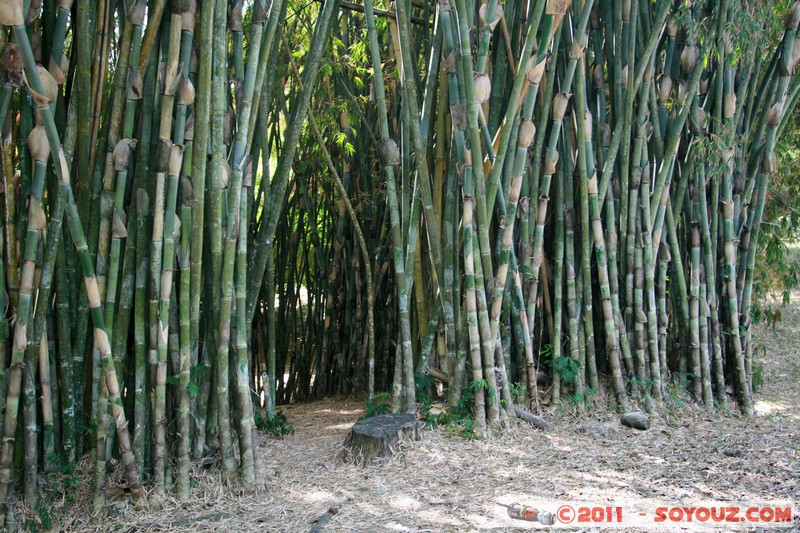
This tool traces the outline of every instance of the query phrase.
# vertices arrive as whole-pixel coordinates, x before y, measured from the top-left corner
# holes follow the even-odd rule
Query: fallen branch
[[[449,384],[449,375],[446,373],[436,368],[430,367],[427,370],[428,375],[442,382],[442,383]]]
[[[550,423],[545,419],[531,413],[519,406],[515,405],[513,408],[515,415],[519,418],[541,429],[546,430],[550,428]]]

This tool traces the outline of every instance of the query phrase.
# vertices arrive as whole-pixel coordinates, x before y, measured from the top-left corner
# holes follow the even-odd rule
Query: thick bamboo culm
[[[442,393],[452,409],[466,409],[477,437],[500,431],[521,408],[536,411],[556,404],[577,410],[668,409],[675,394],[689,396],[710,412],[736,405],[746,417],[754,414],[754,282],[770,177],[776,171],[776,146],[800,94],[797,60],[800,1],[788,7],[780,32],[771,30],[772,7],[763,2],[640,0],[449,0],[383,3],[193,0],[113,2],[0,0],[0,95],[2,300],[0,406],[5,408],[0,463],[0,517],[10,496],[36,506],[38,474],[92,454],[96,512],[104,511],[108,461],[119,457],[134,503],[158,505],[172,494],[189,500],[195,464],[219,456],[221,477],[231,490],[261,491],[265,474],[256,431],[275,422],[279,405],[334,395],[362,394],[367,402],[387,401],[395,411],[413,412]]]

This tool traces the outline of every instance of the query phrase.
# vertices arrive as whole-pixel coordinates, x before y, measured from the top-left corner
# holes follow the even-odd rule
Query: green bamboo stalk
[[[402,226],[397,194],[397,186],[395,178],[393,165],[384,165],[387,182],[387,189],[386,193],[389,209],[393,264],[396,282],[398,289],[398,318],[400,322],[400,343],[398,351],[405,360],[413,360],[413,351],[411,341],[409,300],[405,280],[406,275],[403,248]],[[390,141],[382,64],[378,42],[373,8],[370,2],[365,2],[365,16],[367,25],[371,60],[373,66],[375,87],[381,142],[388,146],[395,141]],[[449,12],[449,5],[441,7],[445,12]]]
[[[217,412],[216,420],[223,463],[223,480],[230,484],[236,479],[236,463],[233,451],[229,403],[229,356],[231,293],[232,289],[234,240],[233,247],[227,243],[235,236],[237,228],[233,222],[238,214],[238,201],[230,211],[234,216],[228,220],[228,234],[223,237],[223,190],[230,180],[230,171],[225,159],[226,150],[223,135],[224,114],[227,109],[224,87],[227,58],[227,41],[226,32],[214,33],[213,44],[214,55],[211,102],[212,111],[211,146],[212,164],[209,188],[211,192],[208,205],[211,217],[209,221],[209,239],[211,252],[211,279],[207,282],[210,296],[215,302],[211,313],[209,326],[217,331],[213,338],[216,385],[215,395]],[[226,1],[216,0],[214,12],[215,27],[226,27]],[[230,192],[236,195],[240,194],[240,183],[230,186]],[[223,264],[223,252],[226,258],[231,260]],[[230,287],[224,292],[228,278]]]
[[[666,370],[662,368],[662,347],[660,343],[659,322],[658,313],[662,310],[661,305],[656,298],[656,283],[655,274],[656,270],[654,248],[650,224],[650,204],[647,194],[641,194],[639,203],[641,214],[641,229],[643,241],[643,259],[646,305],[647,313],[646,322],[648,331],[649,365],[650,393],[654,400],[656,408],[661,408],[663,404],[662,381],[662,372]],[[645,192],[650,190],[650,170],[648,165],[642,169],[641,191]]]
[[[194,202],[192,209],[192,236],[189,253],[191,273],[190,287],[191,295],[190,323],[191,357],[198,370],[197,382],[198,390],[196,406],[197,415],[194,419],[194,443],[192,453],[194,459],[200,459],[205,452],[206,414],[210,372],[209,365],[203,364],[207,359],[207,348],[201,358],[199,346],[201,318],[200,302],[203,288],[203,249],[205,225],[205,198],[211,104],[212,53],[206,53],[198,55],[198,70],[195,84],[197,88],[194,106],[194,118],[192,164],[192,179]],[[200,50],[211,50],[214,25],[214,2],[209,1],[201,4],[200,23],[197,44]]]
[[[227,375],[227,360],[229,356],[231,321],[237,241],[247,238],[246,217],[241,218],[242,192],[245,180],[247,129],[255,85],[256,66],[259,60],[260,43],[264,24],[264,19],[254,20],[251,29],[250,41],[252,48],[249,54],[241,102],[236,102],[240,106],[239,121],[234,146],[232,173],[228,184],[227,211],[227,226],[225,232],[219,322],[219,343],[217,351],[219,375],[218,389],[220,410],[220,431],[223,430],[224,407],[227,402],[227,384],[222,384]],[[239,402],[240,414],[239,438],[241,454],[241,482],[247,492],[255,489],[255,453],[253,447],[253,409],[250,395],[245,312],[245,265],[240,261],[237,284],[240,299],[237,306],[236,377],[236,391]],[[217,95],[217,104],[221,99],[221,95]],[[227,438],[221,434],[221,442]],[[232,472],[225,472],[230,477]],[[228,460],[233,461],[232,455]]]
[[[669,249],[665,242],[662,242],[659,249],[656,283],[658,294],[658,298],[657,302],[658,308],[659,358],[662,384],[666,382],[668,378],[667,355],[667,341],[669,322],[669,317],[667,307],[667,284],[668,268],[670,257]]]
[[[54,405],[50,370],[51,372],[49,345],[46,332],[44,332],[42,340],[39,345],[38,356],[39,370],[39,381],[41,392],[42,424],[43,456],[43,463],[45,470],[50,470],[55,459],[55,435],[53,405]]]
[[[480,383],[483,378],[480,339],[480,334],[478,328],[477,305],[473,243],[473,185],[471,151],[467,150],[465,154],[465,159],[463,193],[463,216],[462,220],[464,255],[464,279],[465,301],[469,339],[469,350],[473,384]],[[474,403],[473,428],[476,434],[482,437],[486,429],[485,396],[483,387],[473,385]]]
[[[700,238],[699,223],[695,218],[691,224],[690,278],[691,282],[689,297],[689,339],[691,351],[692,391],[696,399],[700,400],[704,397],[702,387],[701,355],[699,323],[700,319]]]
[[[500,410],[498,388],[494,362],[495,338],[492,334],[489,321],[486,298],[485,285],[482,261],[473,253],[473,258],[475,262],[474,273],[476,288],[475,292],[477,309],[479,336],[480,336],[483,377],[478,386],[485,389],[486,414],[488,425],[486,436],[490,430],[497,427],[500,423]],[[481,245],[473,241],[473,251]],[[482,249],[478,248],[482,254]]]
[[[556,370],[562,353],[562,330],[564,283],[565,226],[565,213],[564,180],[562,175],[557,178],[556,197],[556,237],[554,257],[554,289],[553,320],[554,324],[551,343],[552,347],[553,380],[551,392],[551,402],[556,405],[560,404],[561,388],[561,373]]]
[[[728,315],[730,327],[729,333],[730,337],[729,344],[733,350],[737,383],[737,391],[740,405],[747,411],[751,404],[750,393],[747,385],[740,333],[740,328],[738,298],[736,287],[736,245],[734,241],[733,216],[732,185],[731,172],[726,172],[723,182],[721,203],[723,212],[724,254],[726,265],[722,279],[726,289]],[[732,161],[728,158],[728,164]]]

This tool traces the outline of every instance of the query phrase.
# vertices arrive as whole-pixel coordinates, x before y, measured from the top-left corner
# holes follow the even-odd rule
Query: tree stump
[[[419,435],[416,417],[414,414],[387,414],[373,417],[356,422],[344,444],[344,460],[360,464],[367,464],[381,460],[388,461],[393,455],[402,441],[408,439],[419,440]]]

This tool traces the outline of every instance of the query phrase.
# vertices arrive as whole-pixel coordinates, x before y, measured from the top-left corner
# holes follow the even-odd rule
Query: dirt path
[[[201,476],[190,504],[171,503],[161,512],[140,512],[121,504],[117,515],[99,523],[80,514],[81,504],[62,508],[71,515],[63,525],[69,530],[145,530],[312,531],[318,518],[323,517],[322,531],[446,531],[550,529],[542,525],[510,519],[503,504],[523,503],[553,513],[562,505],[603,507],[602,520],[615,519],[618,507],[628,531],[712,531],[714,527],[696,523],[653,522],[658,506],[793,506],[795,519],[783,530],[800,528],[800,335],[800,293],[796,293],[775,333],[761,327],[757,339],[765,348],[756,355],[763,368],[764,382],[758,396],[756,419],[749,421],[727,412],[712,416],[679,395],[671,399],[673,410],[644,433],[621,427],[615,417],[595,418],[597,429],[580,434],[575,427],[588,422],[563,413],[550,412],[553,428],[545,433],[522,424],[484,441],[467,441],[440,429],[422,431],[422,441],[408,443],[391,464],[366,468],[338,464],[334,457],[353,422],[361,415],[363,403],[354,401],[329,401],[285,407],[284,411],[297,431],[284,439],[262,438],[261,449],[267,462],[268,486],[266,496],[237,498],[225,496],[215,471]],[[602,522],[582,529],[596,532],[610,527]],[[719,531],[735,530],[733,524],[716,525]]]

